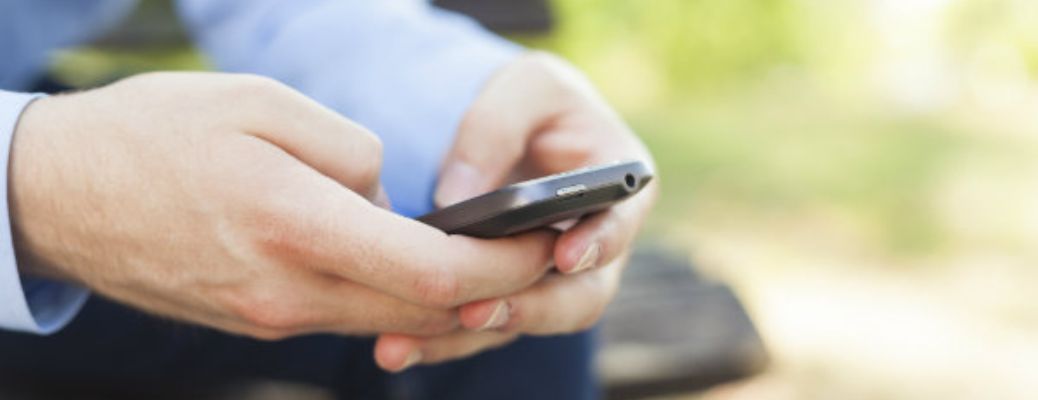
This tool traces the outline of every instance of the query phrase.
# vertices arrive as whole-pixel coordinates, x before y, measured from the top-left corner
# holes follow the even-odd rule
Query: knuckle
[[[458,305],[460,301],[461,284],[456,274],[449,269],[441,267],[434,267],[418,275],[414,282],[413,287],[417,300],[423,305],[430,307],[442,309],[452,308]]]
[[[258,201],[250,211],[247,217],[247,233],[248,239],[258,252],[280,262],[289,264],[308,259],[314,255],[314,229],[308,225],[307,220],[297,206],[278,200]],[[273,198],[281,198],[278,196],[269,196]]]
[[[284,85],[272,78],[266,76],[253,74],[237,74],[234,78],[234,87],[236,87],[240,90],[263,93],[270,92],[274,92],[284,90]]]
[[[276,308],[272,309],[266,308],[256,308],[249,311],[244,312],[242,316],[250,323],[255,326],[268,330],[280,331],[288,331],[297,327],[296,320],[290,313],[286,313]]]
[[[284,300],[268,294],[252,294],[248,293],[228,298],[228,306],[232,314],[253,328],[255,332],[263,332],[275,335],[282,335],[287,336],[293,331],[301,327],[302,321],[300,314]]]
[[[236,74],[230,79],[225,91],[225,95],[238,102],[242,101],[259,102],[258,104],[273,104],[270,100],[279,98],[285,94],[288,90],[287,86],[272,78],[264,76],[251,74]]]
[[[383,151],[383,144],[381,140],[378,136],[371,132],[365,129],[363,132],[364,141],[367,151],[375,155],[379,155],[375,159],[380,165],[382,160],[381,156]]]

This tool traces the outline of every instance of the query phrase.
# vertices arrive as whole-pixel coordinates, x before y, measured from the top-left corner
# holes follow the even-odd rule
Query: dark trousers
[[[238,385],[268,381],[293,382],[322,387],[340,398],[441,399],[579,399],[599,397],[592,367],[593,335],[589,333],[548,338],[524,338],[508,346],[459,361],[428,367],[418,367],[398,375],[383,373],[373,363],[373,339],[316,335],[275,342],[264,342],[156,318],[94,296],[71,325],[48,337],[0,331],[0,394],[7,393],[3,398],[213,398]]]

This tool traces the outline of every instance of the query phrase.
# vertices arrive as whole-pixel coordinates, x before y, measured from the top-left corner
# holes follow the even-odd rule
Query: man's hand
[[[641,142],[579,72],[561,59],[541,53],[530,53],[515,61],[496,74],[466,114],[453,147],[445,162],[436,196],[437,205],[445,206],[494,189],[510,182],[618,160],[642,160],[652,164],[651,156]],[[596,322],[616,291],[631,243],[657,196],[656,180],[638,194],[606,211],[585,218],[560,236],[554,248],[553,260],[561,275],[552,275],[523,290],[508,295],[470,303],[460,307],[460,320],[467,331],[431,337],[393,334],[382,335],[376,346],[376,360],[387,370],[401,370],[419,359],[427,364],[463,357],[509,342],[521,334],[549,335],[575,332],[586,329]]]
[[[24,111],[12,143],[9,191],[17,254],[22,272],[78,282],[101,294],[150,312],[268,340],[312,332],[360,333],[393,332],[432,335],[456,330],[458,304],[512,293],[539,280],[549,268],[556,234],[540,232],[494,241],[449,236],[371,204],[383,202],[378,181],[381,152],[379,141],[364,129],[275,81],[254,76],[194,73],[162,73],[137,76],[97,90],[40,99]]]

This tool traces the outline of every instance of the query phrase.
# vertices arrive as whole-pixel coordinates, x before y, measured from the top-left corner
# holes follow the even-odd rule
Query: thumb
[[[521,57],[494,75],[466,113],[460,125],[452,148],[444,162],[434,200],[437,206],[445,207],[497,188],[505,183],[526,152],[530,139],[553,115],[558,108],[545,94],[548,88],[535,79],[531,79],[528,57]]]
[[[523,155],[529,130],[524,126],[506,126],[490,123],[491,115],[476,115],[479,110],[472,110],[461,127],[452,149],[444,162],[434,200],[437,206],[445,207],[492,190],[504,183]]]

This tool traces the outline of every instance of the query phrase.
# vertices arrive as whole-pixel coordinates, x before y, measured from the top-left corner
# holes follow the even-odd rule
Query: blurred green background
[[[776,360],[765,375],[693,397],[752,399],[1026,399],[1038,397],[1038,216],[1038,2],[1003,0],[555,0],[561,26],[552,36],[521,41],[561,53],[584,69],[650,145],[659,162],[665,194],[648,231],[687,250],[699,267],[734,286],[744,298]]]
[[[771,369],[761,376],[690,397],[712,399],[972,399],[976,398],[1027,399],[1038,395],[1038,171],[1038,1],[1019,0],[555,0],[558,28],[548,36],[514,38],[526,45],[558,52],[585,70],[655,152],[665,191],[647,234],[684,250],[706,272],[733,285],[747,303],[775,359]],[[61,54],[55,71],[70,83],[88,83],[112,74],[160,68],[204,69],[205,62],[191,50],[160,50],[145,54],[82,49]]]

